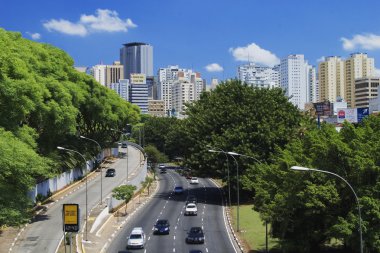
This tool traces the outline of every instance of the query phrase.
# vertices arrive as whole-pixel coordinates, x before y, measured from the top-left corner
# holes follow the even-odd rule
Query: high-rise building
[[[145,76],[153,76],[153,47],[149,44],[138,42],[129,43],[125,44],[120,50],[120,61],[124,68],[124,78],[129,79],[131,74],[137,73],[138,74],[145,74]]]
[[[319,101],[319,84],[317,81],[316,73],[316,69],[314,66],[310,65],[306,65],[307,77],[308,91],[309,91],[308,96],[308,102],[310,102],[315,103]]]
[[[325,60],[319,63],[318,69],[319,91],[319,101],[325,101],[327,100],[331,102],[335,102],[338,97],[345,99],[345,92],[344,65],[344,61],[340,57],[334,56],[330,56],[325,58]]]
[[[105,85],[109,88],[113,90],[117,93],[118,93],[120,97],[121,97],[127,101],[129,101],[129,80],[127,79],[118,79],[120,80],[116,83],[112,83],[107,85]]]
[[[129,90],[129,101],[133,104],[134,104],[140,107],[141,113],[146,114],[148,113],[148,86],[146,82],[146,76],[143,74],[132,74],[131,73],[129,83],[130,81]]]
[[[90,73],[95,79],[97,81],[102,85],[105,86],[106,84],[106,76],[105,78],[106,72],[106,65],[96,65],[91,68]]]
[[[191,102],[195,100],[195,94],[196,92],[194,84],[189,82],[188,80],[183,79],[181,80],[175,81],[172,87],[172,109],[174,109],[175,115],[179,117],[184,117],[183,113],[186,108],[185,103],[187,103]]]
[[[315,68],[309,65],[302,54],[297,54],[293,55],[290,55],[285,58],[281,60],[280,67],[280,84],[281,88],[285,90],[285,95],[289,97],[289,101],[296,105],[299,109],[304,110],[305,104],[310,102],[311,97],[311,87],[314,87],[316,84],[315,72]]]
[[[111,65],[96,65],[91,68],[90,73],[101,85],[106,86],[113,83],[118,83],[120,79],[124,79],[123,66],[119,64],[121,63],[116,61]]]
[[[211,78],[211,84],[210,89],[212,90],[216,88],[219,83],[218,79],[217,78],[213,78],[212,80]]]
[[[355,107],[359,108],[368,107],[369,107],[369,100],[378,97],[378,89],[380,81],[380,78],[361,78],[355,80]]]
[[[270,88],[279,87],[279,80],[278,76],[279,76],[278,70],[268,67],[255,65],[255,63],[251,62],[250,63],[238,66],[238,79],[246,83],[255,87],[262,88]]]
[[[164,107],[164,101],[162,100],[149,100],[148,103],[148,111],[149,115],[155,116],[158,117],[162,117],[166,116],[166,113]]]
[[[355,79],[368,77],[372,77],[374,73],[374,58],[369,58],[366,53],[352,53],[349,58],[345,60],[345,79],[346,91],[345,98],[347,102],[349,107],[353,108],[356,107],[355,100]]]

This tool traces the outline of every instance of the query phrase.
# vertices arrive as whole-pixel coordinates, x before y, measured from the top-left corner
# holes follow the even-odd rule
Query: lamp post
[[[357,203],[359,216],[359,224],[360,242],[360,253],[363,253],[363,241],[362,237],[361,212],[359,198],[358,198],[356,193],[353,188],[349,183],[349,182],[342,177],[337,174],[333,173],[333,172],[316,169],[314,169],[298,166],[292,166],[291,168],[292,170],[303,171],[315,171],[319,172],[333,175],[339,178],[345,182],[349,187],[352,191],[355,197]]]
[[[100,150],[101,154],[101,159],[103,158],[102,151],[102,149],[99,143],[93,139],[86,137],[81,135],[80,138],[88,140],[93,142],[97,144]],[[100,163],[100,176],[101,180],[99,181],[101,181],[100,188],[100,205],[102,205],[102,195],[103,197],[102,192],[102,167]]]
[[[209,149],[208,152],[218,153],[222,153],[225,154],[227,161],[227,173],[228,181],[227,179],[228,183],[228,194],[229,206],[231,209],[231,199],[230,184],[229,167],[229,162],[227,152],[226,152],[223,150],[219,148],[217,149],[219,150],[215,150],[215,148],[213,149]],[[209,146],[207,147],[211,148],[213,147]]]
[[[234,160],[236,165],[237,177],[237,232],[241,231],[240,230],[240,217],[239,210],[240,202],[239,185],[239,172],[238,163],[235,157],[236,156],[240,155],[234,152],[227,152],[227,154],[231,155],[231,156]]]
[[[80,155],[83,159],[85,163],[85,169],[86,173],[85,178],[85,192],[86,190],[85,199],[85,206],[86,212],[85,219],[86,223],[85,230],[85,239],[87,242],[87,226],[88,206],[88,202],[87,185],[87,162],[85,158],[82,154],[77,151],[70,149],[65,148],[63,147],[57,146],[57,149],[62,150],[69,152],[72,152]]]
[[[126,186],[128,182],[129,169],[128,162],[129,162],[129,158],[128,143],[127,146],[127,153],[126,155],[127,159],[126,174]],[[123,135],[127,135],[128,137],[128,133],[126,134],[123,132],[119,130],[111,128],[112,131],[120,132]],[[127,124],[127,126],[129,125],[131,124]]]

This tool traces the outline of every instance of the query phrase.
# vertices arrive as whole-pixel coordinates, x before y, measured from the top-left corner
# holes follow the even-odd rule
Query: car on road
[[[198,178],[196,177],[192,177],[190,180],[190,184],[199,184]]]
[[[188,195],[188,197],[186,203],[186,204],[191,203],[197,204],[197,199],[195,195]]]
[[[169,221],[165,219],[160,219],[162,220],[157,220],[156,224],[154,226],[154,234],[169,234],[170,232],[170,226]]]
[[[184,215],[186,216],[187,215],[197,215],[197,205],[193,203],[188,203],[185,208],[185,209]]]
[[[126,142],[122,142],[121,147],[123,148],[127,148],[128,147],[128,143]]]
[[[204,233],[201,227],[191,227],[190,231],[189,232],[187,237],[186,238],[186,243],[196,243],[203,244],[205,242],[205,238]]]
[[[184,191],[183,187],[181,186],[175,186],[174,190],[174,194],[182,194]]]
[[[146,236],[142,228],[143,227],[135,227],[131,232],[127,242],[127,249],[138,248],[144,248],[145,246],[146,240]]]
[[[116,174],[116,170],[112,168],[108,168],[110,169],[107,169],[105,176],[106,177],[114,177]]]
[[[202,253],[202,251],[200,250],[190,250],[189,253]]]

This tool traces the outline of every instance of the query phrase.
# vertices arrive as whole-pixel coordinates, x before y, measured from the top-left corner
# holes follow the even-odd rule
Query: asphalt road
[[[78,189],[74,188],[67,193],[68,195],[49,205],[47,210],[36,216],[32,223],[30,223],[20,235],[12,249],[12,252],[40,253],[45,252],[50,253],[54,253],[63,237],[62,222],[62,204],[69,203],[75,203],[79,204],[81,215],[81,227],[83,227],[86,210],[86,191],[85,182],[83,182]],[[130,146],[128,149],[129,153],[129,159],[125,158],[119,159],[114,163],[109,166],[116,169],[116,177],[105,177],[105,171],[103,171],[102,185],[103,201],[110,195],[113,188],[125,183],[127,170],[126,169],[128,160],[128,169],[130,177],[135,174],[140,162],[140,151]],[[100,203],[100,186],[101,184],[100,173],[96,172],[97,174],[93,180],[87,182],[87,207],[89,213],[91,208]],[[92,229],[88,226],[88,232]],[[121,150],[125,152],[126,148]]]
[[[228,235],[223,214],[222,198],[220,190],[209,180],[200,178],[198,185],[190,185],[188,180],[178,174],[174,171],[168,169],[168,173],[159,175],[160,187],[158,191],[149,203],[125,225],[115,237],[106,250],[106,252],[148,252],[155,253],[162,252],[166,253],[173,252],[186,253],[193,249],[200,249],[202,252],[229,253],[237,252],[234,248],[231,237]],[[142,227],[147,237],[147,241],[144,249],[138,250],[126,250],[127,238],[134,227]],[[194,226],[199,226],[203,227],[205,235],[205,243],[197,245],[190,244],[186,244],[185,239],[189,230]],[[196,195],[198,202],[198,216],[184,216],[185,202],[187,198],[188,194]],[[170,235],[153,235],[153,226],[158,219],[169,219],[170,226]],[[184,187],[185,191],[182,195],[174,195],[173,190],[175,185],[180,185]]]

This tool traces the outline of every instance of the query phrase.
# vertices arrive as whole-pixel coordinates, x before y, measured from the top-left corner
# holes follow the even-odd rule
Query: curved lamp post
[[[359,198],[358,198],[356,193],[353,188],[348,182],[347,180],[337,174],[327,171],[317,169],[313,169],[305,167],[297,166],[293,166],[289,169],[300,171],[315,171],[319,172],[333,175],[339,178],[345,182],[349,187],[352,191],[355,197],[357,203],[359,216],[359,224],[360,242],[360,253],[363,253],[363,241],[362,237],[361,212]]]
[[[241,231],[240,230],[240,219],[239,208],[240,204],[239,181],[239,172],[238,163],[235,157],[236,156],[240,155],[234,152],[227,152],[227,154],[231,155],[231,156],[234,160],[236,165],[237,177],[237,232]]]
[[[99,181],[101,181],[100,192],[100,205],[102,205],[102,195],[103,197],[102,192],[102,167],[100,163],[100,176],[101,180]],[[88,140],[93,142],[97,144],[100,150],[100,151],[102,154],[102,149],[99,143],[93,139],[86,137],[81,135],[80,138]],[[101,158],[101,159],[103,158],[102,155],[101,153]]]
[[[72,152],[80,155],[83,159],[85,163],[85,173],[86,171],[85,180],[85,189],[86,187],[85,202],[86,212],[85,219],[86,223],[85,230],[85,239],[87,242],[87,225],[88,207],[88,202],[87,185],[87,162],[85,158],[82,154],[77,151],[70,149],[65,148],[63,147],[57,146],[57,149],[62,150],[69,152]]]
[[[228,197],[229,203],[229,207],[231,207],[231,198],[230,183],[229,166],[229,162],[227,152],[226,152],[223,150],[219,148],[217,148],[217,149],[210,146],[207,147],[211,148],[213,149],[209,149],[208,152],[218,153],[222,153],[225,154],[227,161],[227,169],[228,185],[228,191],[229,199]]]

